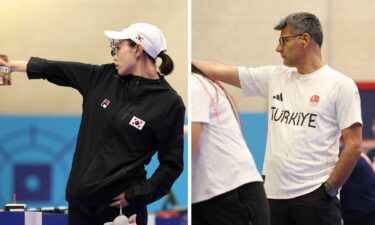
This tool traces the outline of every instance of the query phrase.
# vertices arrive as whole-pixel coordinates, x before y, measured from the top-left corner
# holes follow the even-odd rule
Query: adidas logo
[[[273,96],[273,99],[280,100],[278,101],[283,101],[283,97],[281,92],[280,94]]]

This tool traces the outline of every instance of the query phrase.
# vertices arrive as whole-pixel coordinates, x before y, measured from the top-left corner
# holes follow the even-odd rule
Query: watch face
[[[334,188],[332,188],[328,193],[331,197],[335,197],[338,193],[338,191]]]
[[[334,197],[338,194],[338,190],[331,185],[330,183],[326,182],[324,183],[323,184],[324,190],[326,191],[327,195],[332,196],[330,197]]]

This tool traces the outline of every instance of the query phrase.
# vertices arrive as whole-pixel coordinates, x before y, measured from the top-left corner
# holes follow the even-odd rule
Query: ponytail
[[[168,55],[163,51],[159,53],[158,57],[160,57],[162,61],[161,65],[159,66],[159,70],[161,74],[165,75],[165,76],[170,74],[173,70],[174,69],[174,65],[173,61],[170,57],[169,55]]]
[[[174,63],[170,56],[165,53],[165,51],[161,51],[157,57],[160,57],[162,61],[161,65],[159,67],[159,72],[163,75],[165,76],[170,74],[173,71],[174,67]],[[144,52],[145,56],[155,64],[156,60],[157,59],[152,58],[145,50]],[[130,39],[126,39],[126,41],[128,41],[130,45],[130,47],[135,47],[137,43],[133,41]]]

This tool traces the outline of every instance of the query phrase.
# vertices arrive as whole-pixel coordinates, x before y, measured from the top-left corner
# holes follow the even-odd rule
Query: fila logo
[[[110,103],[110,100],[106,99],[105,98],[101,104],[101,108],[102,106],[105,110],[107,108]]]
[[[278,101],[283,101],[283,97],[281,92],[280,94],[273,96],[273,99],[280,100]]]
[[[132,126],[138,129],[138,130],[142,130],[145,124],[145,121],[144,121],[140,119],[135,116],[133,116],[133,117],[129,123]]]
[[[320,97],[318,95],[315,95],[311,96],[309,104],[311,106],[315,106],[319,103]]]

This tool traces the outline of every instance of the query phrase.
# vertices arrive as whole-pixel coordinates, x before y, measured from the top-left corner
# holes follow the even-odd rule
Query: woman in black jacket
[[[83,97],[83,111],[77,143],[66,191],[66,198],[69,203],[69,225],[101,225],[106,222],[111,221],[118,215],[118,207],[124,207],[123,211],[126,216],[137,214],[137,225],[147,224],[147,210],[146,205],[164,196],[170,189],[173,183],[183,170],[183,128],[185,108],[180,97],[167,82],[163,77],[173,71],[173,61],[165,52],[167,48],[166,41],[161,31],[153,25],[142,23],[136,23],[119,32],[111,31],[104,31],[111,44],[111,53],[114,58],[114,64],[94,65],[72,62],[54,61],[31,57],[29,61],[12,61],[6,62],[0,59],[0,65],[9,66],[12,71],[27,72],[29,79],[45,79],[58,85],[72,87],[78,90]],[[145,167],[157,151],[160,164],[151,177],[147,180]],[[159,56],[162,60],[161,64],[157,70],[155,61]]]

